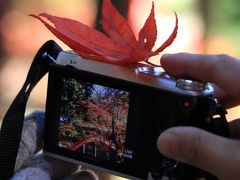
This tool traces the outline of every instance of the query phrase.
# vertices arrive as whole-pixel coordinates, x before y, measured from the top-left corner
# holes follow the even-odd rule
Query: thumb
[[[233,140],[221,137],[200,129],[191,127],[175,127],[167,130],[162,133],[159,137],[157,141],[157,146],[160,152],[164,155],[170,158],[198,167],[207,171],[213,174],[221,179],[234,179],[240,175],[239,167],[240,161],[240,156],[239,152],[240,148],[240,142],[236,140]]]

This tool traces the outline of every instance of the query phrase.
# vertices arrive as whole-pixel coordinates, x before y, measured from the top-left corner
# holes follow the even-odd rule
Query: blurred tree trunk
[[[208,32],[209,22],[210,24],[209,19],[209,0],[201,1],[203,0],[198,0],[198,5],[200,12],[201,18],[203,19],[204,25],[204,39],[206,39],[208,35]]]
[[[4,38],[1,32],[1,21],[3,17],[6,13],[9,9],[10,11],[11,3],[13,1],[9,0],[0,0],[0,68],[1,68],[4,62],[4,60],[3,62],[4,58],[6,55],[3,43],[4,42]]]
[[[121,15],[124,15],[122,16],[127,17],[128,13],[129,4],[129,0],[112,0],[112,2],[116,8],[117,8]],[[103,30],[101,23],[101,19],[102,13],[101,14],[102,3],[103,1],[101,0],[96,1],[98,2],[98,11],[96,25],[96,29],[100,31],[104,31]]]

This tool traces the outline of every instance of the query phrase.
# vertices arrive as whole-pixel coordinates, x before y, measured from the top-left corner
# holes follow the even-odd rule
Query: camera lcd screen
[[[50,68],[49,77],[48,90],[46,107],[45,124],[44,153],[55,157],[107,172],[129,178],[133,178],[145,179],[148,173],[148,166],[147,162],[150,157],[146,155],[147,149],[147,140],[148,123],[147,119],[151,119],[147,110],[150,107],[145,107],[146,101],[144,94],[144,88],[132,83],[127,82],[122,80],[71,68],[58,65],[55,65]]]
[[[92,157],[96,159],[105,160],[121,164],[124,160],[125,140],[129,106],[129,92],[109,87],[82,81],[70,78],[68,79],[62,79],[63,84],[61,102],[59,121],[59,129],[58,146],[78,153],[84,155]]]

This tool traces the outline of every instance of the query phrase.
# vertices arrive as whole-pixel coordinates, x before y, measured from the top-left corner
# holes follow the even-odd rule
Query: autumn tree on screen
[[[69,121],[81,114],[81,118],[83,118],[83,120],[87,120],[88,119],[84,114],[86,115],[85,111],[86,113],[87,108],[84,104],[80,104],[81,100],[83,100],[87,99],[91,96],[91,92],[92,86],[90,83],[81,83],[81,84],[74,79],[65,79],[63,83],[63,88],[62,93],[63,91],[62,100],[62,104],[61,109],[62,117],[61,115],[62,121]]]
[[[66,142],[70,143],[70,148],[79,147],[84,141],[89,143],[89,139],[94,139],[93,137],[100,139],[102,139],[106,142],[108,142],[108,148],[114,148],[115,153],[122,153],[124,148],[125,137],[126,127],[128,112],[128,99],[129,93],[124,91],[99,85],[95,85],[88,83],[72,79],[67,79],[69,80],[64,80],[62,100],[61,116],[60,131],[60,142],[66,146]],[[103,150],[107,150],[102,147],[101,148]]]

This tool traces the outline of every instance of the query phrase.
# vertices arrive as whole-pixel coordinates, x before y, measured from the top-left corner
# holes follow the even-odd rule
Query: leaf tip
[[[36,18],[37,16],[38,15],[32,14],[28,14],[28,16]]]

